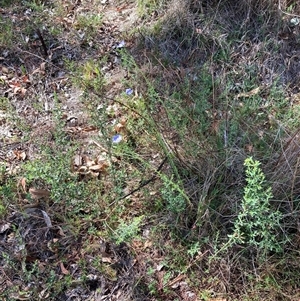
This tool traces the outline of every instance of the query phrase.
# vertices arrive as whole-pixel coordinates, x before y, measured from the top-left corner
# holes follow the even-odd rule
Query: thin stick
[[[40,40],[41,41],[45,56],[48,56],[48,53],[46,45],[44,41],[43,37],[39,28],[38,29],[37,27],[36,32]]]

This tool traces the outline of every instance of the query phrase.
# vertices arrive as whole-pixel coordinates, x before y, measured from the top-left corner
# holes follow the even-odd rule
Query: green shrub
[[[246,178],[247,184],[244,190],[244,196],[242,200],[241,209],[234,223],[234,230],[233,234],[229,235],[229,245],[242,244],[249,247],[253,247],[259,253],[266,253],[270,251],[278,252],[282,250],[282,246],[277,238],[277,231],[280,225],[280,220],[282,216],[280,212],[273,209],[270,204],[270,200],[272,197],[271,188],[266,186],[265,176],[260,167],[260,162],[250,157],[245,160],[244,164],[246,168]]]
[[[137,237],[139,230],[140,232],[140,227],[144,217],[142,216],[138,216],[140,217],[134,217],[130,223],[126,223],[123,221],[122,221],[116,230],[115,235],[115,240],[117,244],[119,244],[123,242],[129,242],[136,237]]]

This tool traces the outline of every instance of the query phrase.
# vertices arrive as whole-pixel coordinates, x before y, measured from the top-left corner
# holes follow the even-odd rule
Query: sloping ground
[[[299,300],[299,182],[298,178],[299,80],[299,4],[294,1],[278,5],[268,1],[165,1],[62,1],[37,1],[4,1],[1,8],[0,59],[1,68],[0,83],[0,188],[0,258],[1,300],[291,300]],[[244,173],[244,160],[251,155],[261,161],[266,179],[256,191],[258,201],[270,198],[267,187],[272,187],[273,198],[263,209],[255,204],[256,213],[240,226],[244,188],[249,182]],[[266,225],[271,236],[255,236],[251,243],[251,233],[242,230],[253,224],[255,233]],[[281,219],[274,225],[266,224],[267,218],[277,211]],[[242,237],[228,239],[238,228]]]

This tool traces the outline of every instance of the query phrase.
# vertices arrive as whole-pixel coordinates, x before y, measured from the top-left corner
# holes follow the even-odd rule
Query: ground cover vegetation
[[[219,300],[296,300],[300,298],[299,227],[300,185],[299,158],[300,96],[299,83],[300,3],[292,0],[201,0],[138,0],[134,1],[84,0],[0,0],[0,292],[1,300]]]

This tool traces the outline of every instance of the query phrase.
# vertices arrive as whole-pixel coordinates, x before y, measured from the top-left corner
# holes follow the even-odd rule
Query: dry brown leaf
[[[115,125],[114,128],[114,129],[116,133],[120,133],[124,128],[124,125],[120,123],[119,123]]]
[[[165,271],[158,271],[160,272],[156,272],[156,274],[158,282],[158,290],[161,291],[164,287],[164,279]]]
[[[60,266],[61,272],[65,275],[69,275],[70,273],[64,266],[62,262],[60,262]]]
[[[252,153],[254,149],[254,146],[251,144],[247,144],[245,145],[246,151],[249,151],[247,152]]]
[[[111,263],[114,261],[109,257],[102,257],[102,259],[101,259],[103,263]]]
[[[83,156],[82,159],[82,161],[84,164],[85,165],[88,167],[95,165],[96,165],[94,160],[92,160],[88,157],[87,156]]]
[[[153,242],[149,240],[146,240],[145,244],[144,242],[144,250],[150,247],[152,247],[153,243]]]
[[[236,98],[245,97],[250,97],[258,94],[260,90],[260,87],[257,87],[257,88],[250,90],[252,91],[240,93],[236,96]]]
[[[211,126],[211,130],[213,134],[215,134],[219,133],[220,120],[219,122],[219,120],[215,120],[215,122],[214,120]]]
[[[85,132],[90,132],[95,131],[98,129],[94,126],[87,126],[83,128],[82,131]]]
[[[82,167],[78,168],[77,172],[80,173],[85,174],[88,170],[89,169],[85,166],[80,166]]]
[[[127,122],[126,118],[124,116],[122,119],[121,117],[120,124],[124,126],[125,126]]]
[[[89,170],[93,171],[94,172],[105,172],[109,166],[109,163],[106,161],[101,161],[103,162],[99,162],[99,164],[94,165],[90,167],[89,166]]]
[[[58,227],[59,231],[58,234],[63,237],[67,236],[66,235],[60,226],[55,226]]]
[[[99,172],[94,172],[90,171],[87,175],[88,176],[92,179],[95,178],[99,177]]]
[[[27,91],[28,90],[23,87],[21,87],[20,91],[23,97],[26,93]]]
[[[107,161],[107,156],[105,152],[102,153],[97,157],[95,161],[96,161],[97,164],[102,164],[102,163]]]
[[[19,181],[19,185],[20,184],[22,188],[24,193],[26,193],[26,178],[24,177],[20,179],[22,180]]]
[[[24,161],[26,158],[26,153],[23,151],[17,150],[15,150],[13,151],[15,156],[17,160]]]
[[[28,75],[25,75],[21,77],[21,81],[24,83],[30,83],[30,81]]]
[[[49,191],[44,189],[40,189],[30,188],[29,190],[30,196],[31,194],[32,199],[39,199],[44,197],[48,198],[50,196],[50,192]]]
[[[92,165],[94,166],[90,166],[89,169],[90,170],[94,172],[95,172],[99,171],[97,172],[103,171],[103,165]]]

